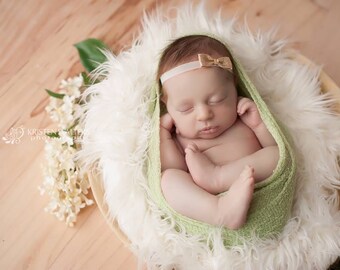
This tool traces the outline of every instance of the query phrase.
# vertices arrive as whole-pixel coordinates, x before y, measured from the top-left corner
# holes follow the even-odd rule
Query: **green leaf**
[[[62,99],[63,99],[63,98],[65,95],[66,94],[62,94],[54,92],[48,89],[45,89],[46,92],[51,96],[55,98]]]
[[[49,132],[51,133],[46,133],[47,136],[51,138],[60,138],[59,132]]]
[[[83,78],[83,85],[86,87],[88,87],[92,85],[100,82],[100,80],[99,79],[93,80],[86,72],[82,72],[81,74]]]
[[[75,44],[73,45],[77,48],[80,58],[82,64],[87,71],[90,72],[95,69],[98,65],[106,61],[106,59],[105,55],[100,51],[103,50],[108,50],[108,48],[101,40],[90,38]]]
[[[86,87],[87,86],[91,85],[91,80],[87,73],[86,72],[82,72],[81,74],[83,78],[83,83]]]

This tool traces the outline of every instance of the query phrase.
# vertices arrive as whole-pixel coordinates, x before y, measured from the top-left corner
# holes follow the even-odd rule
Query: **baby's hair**
[[[197,60],[197,54],[208,54],[214,57],[220,57],[227,56],[232,59],[229,50],[219,41],[215,39],[208,36],[202,35],[190,35],[179,38],[166,47],[162,54],[159,64],[157,78],[158,82],[160,77],[164,72],[165,72],[181,64],[191,61]]]

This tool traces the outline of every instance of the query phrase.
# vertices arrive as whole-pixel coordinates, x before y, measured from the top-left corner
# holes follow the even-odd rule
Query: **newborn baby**
[[[159,67],[159,74],[161,85],[161,99],[168,112],[160,118],[160,138],[161,166],[162,174],[161,183],[162,191],[169,205],[178,212],[188,217],[214,225],[235,229],[239,228],[245,223],[254,188],[254,183],[264,180],[272,174],[277,164],[279,157],[277,144],[265,126],[253,101],[247,98],[238,96],[235,85],[237,78],[233,69],[230,53],[222,43],[210,37],[195,35],[178,39],[168,46],[162,56]]]

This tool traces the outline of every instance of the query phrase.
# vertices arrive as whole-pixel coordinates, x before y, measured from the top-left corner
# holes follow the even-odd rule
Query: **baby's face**
[[[163,86],[166,94],[165,102],[168,111],[174,121],[178,133],[185,138],[194,139],[212,139],[217,137],[234,124],[237,118],[237,94],[232,74],[228,73],[227,71],[217,67],[211,67],[207,68],[201,68],[189,71],[176,76],[166,81]]]

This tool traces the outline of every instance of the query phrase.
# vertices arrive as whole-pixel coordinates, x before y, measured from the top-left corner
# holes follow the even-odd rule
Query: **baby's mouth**
[[[217,130],[218,132],[218,126],[209,126],[211,127],[206,127],[200,130],[199,133],[204,134],[212,134],[216,132]]]

